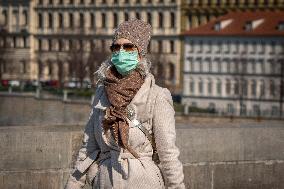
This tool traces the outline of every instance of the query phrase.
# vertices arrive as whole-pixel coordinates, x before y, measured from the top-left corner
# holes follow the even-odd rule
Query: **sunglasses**
[[[136,50],[136,46],[134,44],[130,43],[127,43],[123,44],[113,44],[110,46],[110,50],[113,52],[121,51],[120,50],[122,47],[126,52],[127,50],[127,52]]]

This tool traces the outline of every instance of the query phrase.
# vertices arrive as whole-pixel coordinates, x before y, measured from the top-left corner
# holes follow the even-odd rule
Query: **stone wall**
[[[35,125],[39,126],[48,125],[60,125],[64,124],[68,125],[83,124],[85,123],[88,117],[91,105],[91,104],[87,102],[66,102],[61,100],[49,98],[39,99],[29,95],[5,94],[0,94],[0,126],[21,125]]]
[[[276,189],[280,189],[284,188],[284,128],[280,123],[260,122],[256,122],[246,125],[237,123],[224,125],[218,124],[191,124],[187,125],[181,124],[177,124],[177,144],[181,151],[180,158],[184,165],[185,181],[187,188],[198,189]],[[7,127],[0,127],[0,188],[7,189],[62,189],[65,183],[82,140],[83,126],[11,126]]]
[[[185,117],[177,116],[177,144],[181,151],[180,158],[184,166],[186,188],[197,189],[284,189],[284,121],[270,120],[256,120],[248,119],[212,117]],[[30,96],[0,95],[0,189],[63,189],[82,140],[84,125],[87,120],[90,109],[90,104],[65,102],[53,99],[40,100]]]

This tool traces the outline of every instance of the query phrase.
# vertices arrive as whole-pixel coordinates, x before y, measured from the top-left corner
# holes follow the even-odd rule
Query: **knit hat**
[[[129,40],[134,44],[136,45],[138,49],[142,56],[145,56],[147,53],[147,48],[151,37],[152,29],[151,25],[141,20],[137,19],[131,19],[131,20],[121,23],[115,31],[113,39],[113,42],[120,38],[124,38]]]

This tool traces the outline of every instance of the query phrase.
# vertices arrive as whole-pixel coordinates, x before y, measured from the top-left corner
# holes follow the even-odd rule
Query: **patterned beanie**
[[[131,19],[131,20],[121,23],[115,31],[113,39],[113,42],[120,38],[124,38],[129,40],[134,44],[136,45],[140,53],[143,57],[147,54],[147,49],[151,36],[152,32],[152,28],[151,25],[141,20],[135,19]]]

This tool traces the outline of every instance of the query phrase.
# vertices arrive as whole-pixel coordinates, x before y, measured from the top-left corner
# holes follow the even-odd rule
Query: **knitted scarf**
[[[111,130],[113,136],[116,142],[119,146],[124,148],[128,150],[134,157],[139,158],[138,154],[128,145],[129,131],[129,126],[127,120],[127,113],[126,108],[129,104],[140,88],[144,82],[144,77],[140,73],[137,68],[130,73],[126,76],[121,76],[117,71],[113,65],[107,71],[105,75],[106,77],[104,83],[106,92],[108,99],[111,104],[111,106],[106,109],[106,113],[103,122],[103,126],[104,130]]]

